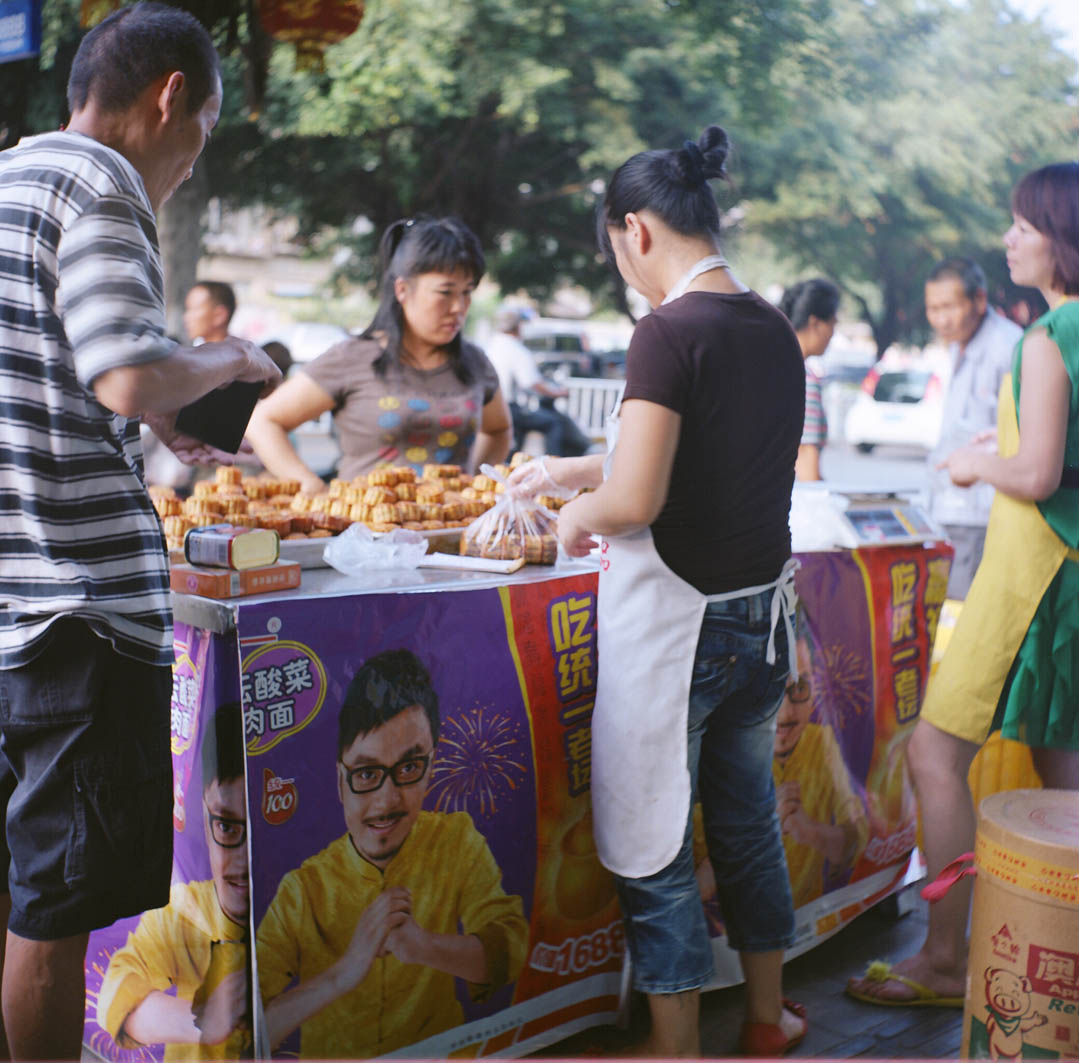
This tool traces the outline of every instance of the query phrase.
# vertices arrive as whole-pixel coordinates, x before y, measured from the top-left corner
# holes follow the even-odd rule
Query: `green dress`
[[[1004,736],[1031,746],[1071,750],[1079,749],[1079,561],[1065,560],[1045,593],[1021,645],[1000,698],[993,728],[999,726]],[[1066,467],[1079,468],[1079,301],[1068,300],[1041,317],[1028,330],[1044,328],[1061,351],[1070,382],[1069,405],[1064,461]],[[1079,547],[1079,487],[1063,486],[1037,506],[1051,529],[1073,550]],[[1017,415],[1019,408],[1023,341],[1017,347],[1011,375]]]

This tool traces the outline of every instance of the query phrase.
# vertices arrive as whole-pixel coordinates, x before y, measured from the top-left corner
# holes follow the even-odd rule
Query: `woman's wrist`
[[[546,457],[545,462],[549,477],[560,487],[570,490],[577,490],[597,486],[602,478],[602,456],[587,455],[579,457]]]

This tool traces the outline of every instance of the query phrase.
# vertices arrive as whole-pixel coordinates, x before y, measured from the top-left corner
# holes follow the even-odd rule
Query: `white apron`
[[[595,841],[602,864],[624,878],[640,878],[659,872],[675,858],[682,844],[690,809],[691,784],[687,761],[688,705],[696,647],[707,602],[749,597],[772,588],[771,629],[766,660],[775,661],[774,633],[782,612],[790,648],[793,652],[794,573],[798,563],[790,558],[776,582],[718,595],[704,595],[669,569],[656,551],[651,530],[647,528],[601,541],[597,616],[599,672],[592,724],[592,793]],[[716,255],[698,262],[663,301],[668,302],[680,296],[694,277],[725,262]],[[604,472],[607,477],[618,434],[617,416],[608,424],[608,454]]]

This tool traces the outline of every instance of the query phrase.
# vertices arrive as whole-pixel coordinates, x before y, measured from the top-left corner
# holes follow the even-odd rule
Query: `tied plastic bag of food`
[[[428,549],[429,541],[417,532],[405,529],[396,529],[385,535],[376,537],[364,524],[356,522],[328,542],[322,555],[327,564],[346,575],[361,575],[374,569],[413,569],[418,567]]]
[[[481,466],[481,474],[497,484],[501,484],[503,489],[493,507],[472,521],[464,530],[461,538],[460,551],[462,555],[504,560],[523,558],[528,563],[553,565],[558,559],[558,541],[556,532],[557,516],[536,497],[530,497],[505,489],[505,479],[487,464]]]

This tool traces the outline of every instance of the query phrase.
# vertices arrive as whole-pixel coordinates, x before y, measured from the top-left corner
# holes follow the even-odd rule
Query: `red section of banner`
[[[918,549],[907,546],[879,547],[854,551],[854,557],[863,574],[872,629],[874,698],[876,718],[876,737],[865,787],[871,836],[861,866],[855,871],[855,879],[893,862],[912,849],[916,840],[916,803],[907,772],[905,751],[924,696],[938,619],[944,601],[953,552],[951,546],[940,544]]]
[[[532,584],[505,588],[520,673],[531,718],[537,779],[541,780],[537,802],[537,874],[531,920],[530,953],[517,984],[515,1001],[525,1000],[591,974],[619,969],[625,945],[612,876],[598,862],[593,839],[590,802],[591,718],[596,682],[596,577],[580,575],[551,584]]]
[[[609,995],[575,1003],[550,1014],[526,1023],[521,1029],[518,1040],[523,1041],[545,1031],[568,1023],[576,1019],[601,1012],[613,1012],[617,1010],[618,1000],[617,995]]]

